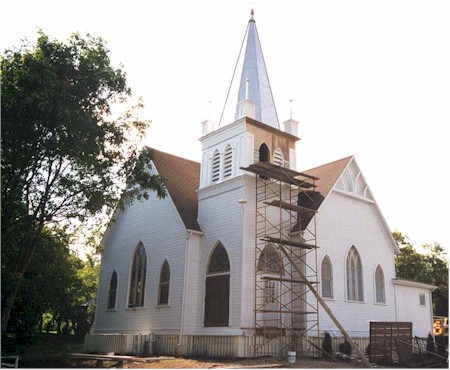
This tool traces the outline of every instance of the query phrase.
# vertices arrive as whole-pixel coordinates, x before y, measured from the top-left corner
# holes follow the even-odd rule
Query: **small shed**
[[[387,364],[400,363],[411,360],[412,356],[412,322],[370,322],[370,362],[381,364]]]

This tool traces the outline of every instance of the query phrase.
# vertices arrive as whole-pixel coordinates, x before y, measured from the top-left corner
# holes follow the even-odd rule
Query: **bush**
[[[352,353],[352,349],[350,343],[347,341],[344,342],[339,344],[339,352],[349,355],[353,354]]]
[[[331,355],[332,355],[332,340],[330,334],[327,332],[326,331],[323,339],[322,346],[323,351]]]

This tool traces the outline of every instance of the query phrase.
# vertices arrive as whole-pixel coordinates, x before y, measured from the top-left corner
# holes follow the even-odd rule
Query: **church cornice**
[[[253,126],[261,129],[289,139],[297,141],[301,140],[300,138],[296,136],[283,131],[274,127],[270,126],[248,117],[243,117],[246,119],[246,123]]]
[[[199,201],[207,199],[211,197],[231,191],[239,188],[245,185],[245,176],[250,176],[246,174],[242,174],[237,176],[223,181],[197,190],[198,196]]]
[[[208,148],[212,146],[218,145],[220,143],[228,140],[241,134],[245,132],[245,118],[242,118],[229,125],[220,128],[206,135],[199,139],[203,144],[204,148]]]

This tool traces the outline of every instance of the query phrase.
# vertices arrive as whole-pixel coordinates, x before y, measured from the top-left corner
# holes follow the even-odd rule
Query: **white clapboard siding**
[[[136,201],[119,214],[105,241],[105,249],[102,256],[98,295],[98,300],[94,332],[99,333],[105,332],[144,333],[160,329],[179,329],[180,325],[185,253],[187,232],[170,197],[161,200],[152,195],[150,199],[142,202]],[[143,242],[147,257],[147,269],[144,308],[128,309],[129,274],[135,248],[139,242]],[[158,290],[160,270],[164,260],[168,261],[170,268],[170,281],[169,302],[168,306],[158,306]],[[116,306],[114,310],[106,310],[110,277],[114,269],[117,273],[118,283]]]

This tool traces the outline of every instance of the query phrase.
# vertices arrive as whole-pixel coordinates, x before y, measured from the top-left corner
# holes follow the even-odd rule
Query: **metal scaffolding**
[[[290,169],[265,162],[260,162],[243,169],[255,174],[256,202],[255,245],[255,307],[254,356],[286,356],[288,351],[295,351],[300,356],[311,344],[308,340],[308,336],[319,336],[319,326],[318,303],[310,293],[310,286],[317,287],[317,257],[315,209],[306,206],[312,204],[316,178]]]

